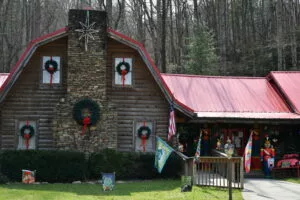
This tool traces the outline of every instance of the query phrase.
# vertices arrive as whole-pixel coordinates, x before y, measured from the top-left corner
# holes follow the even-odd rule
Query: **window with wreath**
[[[17,144],[17,149],[21,149],[25,150],[32,149],[36,149],[37,128],[36,121],[30,120],[29,120],[21,120],[23,121],[19,121],[17,125],[17,140],[18,146]]]
[[[144,152],[151,152],[155,151],[155,138],[154,127],[154,123],[150,121],[140,121],[135,123],[135,151]]]
[[[119,57],[114,59],[114,74],[115,78],[114,79],[114,84],[125,87],[123,86],[131,86],[132,84],[132,58],[127,58]]]
[[[61,81],[61,70],[60,57],[58,56],[43,56],[42,73],[42,83],[45,84],[59,84]]]

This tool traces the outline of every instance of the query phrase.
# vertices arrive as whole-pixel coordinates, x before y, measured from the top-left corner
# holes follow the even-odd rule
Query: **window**
[[[115,85],[126,86],[131,86],[132,84],[132,58],[120,58],[120,57],[114,59],[114,69],[115,79],[114,83]]]
[[[154,127],[154,123],[149,121],[140,121],[135,123],[135,151],[144,152],[153,152],[155,147],[155,138]]]
[[[47,84],[59,84],[60,82],[61,68],[60,61],[60,57],[56,56],[43,56],[42,75],[42,83]]]
[[[36,149],[36,144],[37,132],[37,128],[36,121],[31,121],[33,120],[28,121],[26,120],[22,120],[24,121],[19,121],[17,125],[17,129],[18,143],[17,149],[27,149],[27,145],[28,145],[28,149]],[[33,133],[31,137],[29,138],[28,143],[24,137],[22,137],[21,130],[23,130],[23,133],[28,134],[33,130]],[[24,126],[29,125],[32,129],[24,127]]]

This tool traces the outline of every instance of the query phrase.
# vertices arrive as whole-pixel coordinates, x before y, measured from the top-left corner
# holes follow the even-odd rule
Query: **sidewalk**
[[[268,179],[256,179],[246,178],[245,181],[244,186],[244,190],[242,191],[242,195],[244,200],[300,200],[300,184],[292,183],[284,181]]]

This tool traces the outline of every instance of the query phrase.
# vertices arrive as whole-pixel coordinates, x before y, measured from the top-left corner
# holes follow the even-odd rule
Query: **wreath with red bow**
[[[51,59],[45,62],[45,69],[50,75],[50,85],[52,85],[53,74],[58,70],[58,63],[54,60],[52,60],[52,57]]]
[[[33,126],[29,125],[26,125],[22,126],[22,127],[20,131],[21,136],[25,141],[26,149],[30,148],[29,147],[29,141],[32,136],[33,138],[33,136],[35,132]]]
[[[138,130],[138,137],[142,139],[143,135],[144,137],[145,135],[147,140],[151,134],[151,129],[147,126],[141,126]]]
[[[83,125],[82,134],[83,135],[85,131],[85,130],[88,126],[95,125],[99,119],[100,117],[100,110],[99,106],[95,101],[88,99],[84,99],[79,101],[74,105],[73,110],[73,117],[77,122],[79,125]],[[88,112],[84,115],[83,111],[85,110]]]
[[[143,150],[145,153],[146,149],[146,140],[149,139],[149,138],[151,134],[151,129],[147,126],[141,126],[138,130],[138,136],[141,140],[141,145],[139,145],[143,147]]]
[[[125,76],[128,72],[129,74],[130,68],[130,64],[128,62],[122,61],[121,63],[120,61],[116,67],[116,71],[117,71],[119,75],[123,75],[125,72]],[[122,69],[122,66],[126,67],[124,68],[126,69]]]
[[[125,81],[125,76],[129,73],[130,69],[130,65],[129,63],[124,61],[124,58],[123,61],[118,63],[118,65],[116,67],[116,71],[117,71],[119,75],[121,75],[122,84],[124,87]],[[123,67],[124,65],[125,69]]]

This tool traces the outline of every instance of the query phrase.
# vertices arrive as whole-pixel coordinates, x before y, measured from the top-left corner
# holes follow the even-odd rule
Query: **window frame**
[[[29,124],[35,123],[35,131],[33,140],[30,140],[34,142],[34,147],[32,148],[30,148],[30,144],[28,150],[37,150],[38,148],[38,140],[39,132],[38,134],[39,127],[38,120],[35,119],[17,119],[15,122],[15,133],[16,137],[15,142],[15,149],[18,150],[27,150],[26,147],[24,147],[23,148],[24,144],[19,147],[20,142],[24,142],[24,140],[21,136],[20,134],[20,130],[23,125],[21,127],[21,123],[24,124],[25,124],[27,120],[28,120]]]
[[[115,88],[133,88],[135,83],[134,82],[134,73],[135,59],[132,55],[126,54],[114,54],[112,57],[112,86]],[[121,58],[127,59],[131,59],[131,83],[130,85],[126,85],[125,83],[124,87],[122,84],[117,84],[115,80],[116,78],[116,59],[123,59]]]

